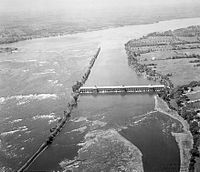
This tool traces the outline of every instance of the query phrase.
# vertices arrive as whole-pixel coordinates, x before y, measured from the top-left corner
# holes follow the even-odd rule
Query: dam
[[[126,86],[122,85],[120,86],[101,86],[85,87],[80,87],[79,91],[81,95],[82,94],[89,94],[108,93],[121,93],[125,92],[130,93],[143,93],[152,92],[156,92],[164,90],[165,86],[166,85],[144,85],[130,86]]]

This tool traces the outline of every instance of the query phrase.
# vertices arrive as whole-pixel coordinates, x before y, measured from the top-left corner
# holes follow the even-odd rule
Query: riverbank
[[[180,151],[181,164],[180,167],[180,172],[190,171],[191,167],[191,161],[192,157],[191,152],[192,149],[194,144],[193,137],[190,131],[190,126],[177,112],[170,109],[166,101],[170,98],[165,95],[166,96],[159,95],[163,98],[159,98],[158,96],[155,96],[155,110],[156,110],[177,120],[181,122],[183,126],[184,132],[185,133],[172,133],[172,134],[175,138],[178,144]],[[173,84],[172,83],[169,79],[169,78],[165,76],[153,71],[152,69],[140,64],[136,59],[132,57],[131,61],[134,66],[134,67],[138,73],[144,74],[148,76],[150,76],[151,79],[156,80],[160,80],[158,81],[166,86],[166,90],[164,91],[166,94],[173,90],[174,88]],[[153,75],[151,75],[151,72],[153,72]]]
[[[180,116],[178,114],[176,111],[172,110],[168,107],[167,103],[159,97],[158,96],[154,96],[155,100],[155,110],[156,110],[164,114],[169,116],[174,119],[180,121],[183,127],[183,133],[172,133],[172,134],[175,138],[178,144],[180,151],[180,160],[181,158],[180,172],[188,171],[189,167],[190,160],[191,156],[190,151],[192,149],[193,145],[193,137],[189,129],[190,128],[188,123]]]
[[[194,68],[195,66],[190,63],[190,59],[193,58],[195,63],[199,63],[199,48],[200,42],[196,34],[200,28],[199,26],[190,26],[190,27],[178,29],[173,31],[155,32],[142,37],[141,39],[134,39],[125,44],[125,48],[128,56],[129,64],[132,67],[140,74],[146,75],[148,79],[158,81],[166,86],[165,90],[158,93],[160,99],[156,98],[156,107],[159,111],[180,121],[183,125],[184,133],[173,133],[179,146],[182,160],[180,170],[194,172],[195,170],[195,164],[199,156],[199,128],[200,130],[198,112],[190,103],[190,99],[184,94],[200,85],[196,78],[198,78],[198,69]],[[189,64],[183,67],[185,61],[178,61],[174,62],[174,59],[184,59],[188,60]],[[184,140],[190,143],[188,145],[183,145]],[[182,74],[187,70],[190,70],[186,74]],[[178,87],[177,83],[183,85]],[[199,102],[196,99],[195,102],[191,102],[192,103]],[[185,140],[188,136],[189,140]]]

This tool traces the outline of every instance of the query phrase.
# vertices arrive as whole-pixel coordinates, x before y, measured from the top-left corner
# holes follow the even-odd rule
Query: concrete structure
[[[120,93],[124,92],[131,93],[138,93],[155,92],[160,91],[164,89],[166,87],[163,85],[146,85],[130,86],[125,86],[121,85],[123,86],[102,86],[86,87],[80,87],[79,91],[80,91],[81,94],[85,94],[102,93]]]

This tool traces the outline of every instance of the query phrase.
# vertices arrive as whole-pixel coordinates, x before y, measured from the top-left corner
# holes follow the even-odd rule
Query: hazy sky
[[[44,11],[66,9],[66,10],[93,9],[110,8],[108,9],[117,8],[124,8],[133,6],[134,7],[144,5],[154,5],[181,4],[196,3],[200,4],[199,0],[0,0],[0,11]]]

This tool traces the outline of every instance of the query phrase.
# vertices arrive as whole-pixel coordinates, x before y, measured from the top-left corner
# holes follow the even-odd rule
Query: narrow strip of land
[[[177,112],[172,110],[168,107],[167,103],[159,97],[158,96],[154,96],[155,100],[155,110],[156,110],[164,114],[169,116],[174,119],[180,121],[183,126],[184,133],[172,133],[172,134],[175,138],[178,144],[180,151],[181,164],[180,168],[180,172],[183,172],[188,171],[190,160],[191,155],[190,152],[193,146],[193,138],[191,133],[189,129],[189,124],[180,116],[179,116]]]
[[[28,168],[36,159],[42,152],[50,146],[55,138],[61,131],[64,127],[67,121],[71,116],[71,113],[74,107],[76,106],[79,95],[79,92],[77,92],[84,83],[85,83],[89,76],[91,70],[100,52],[101,48],[98,48],[97,52],[96,53],[92,59],[90,61],[89,66],[86,72],[83,76],[82,79],[75,84],[74,84],[72,88],[73,92],[71,94],[71,98],[65,111],[64,112],[63,117],[59,123],[54,127],[50,129],[51,133],[47,139],[39,148],[25,163],[17,172],[22,172]]]

